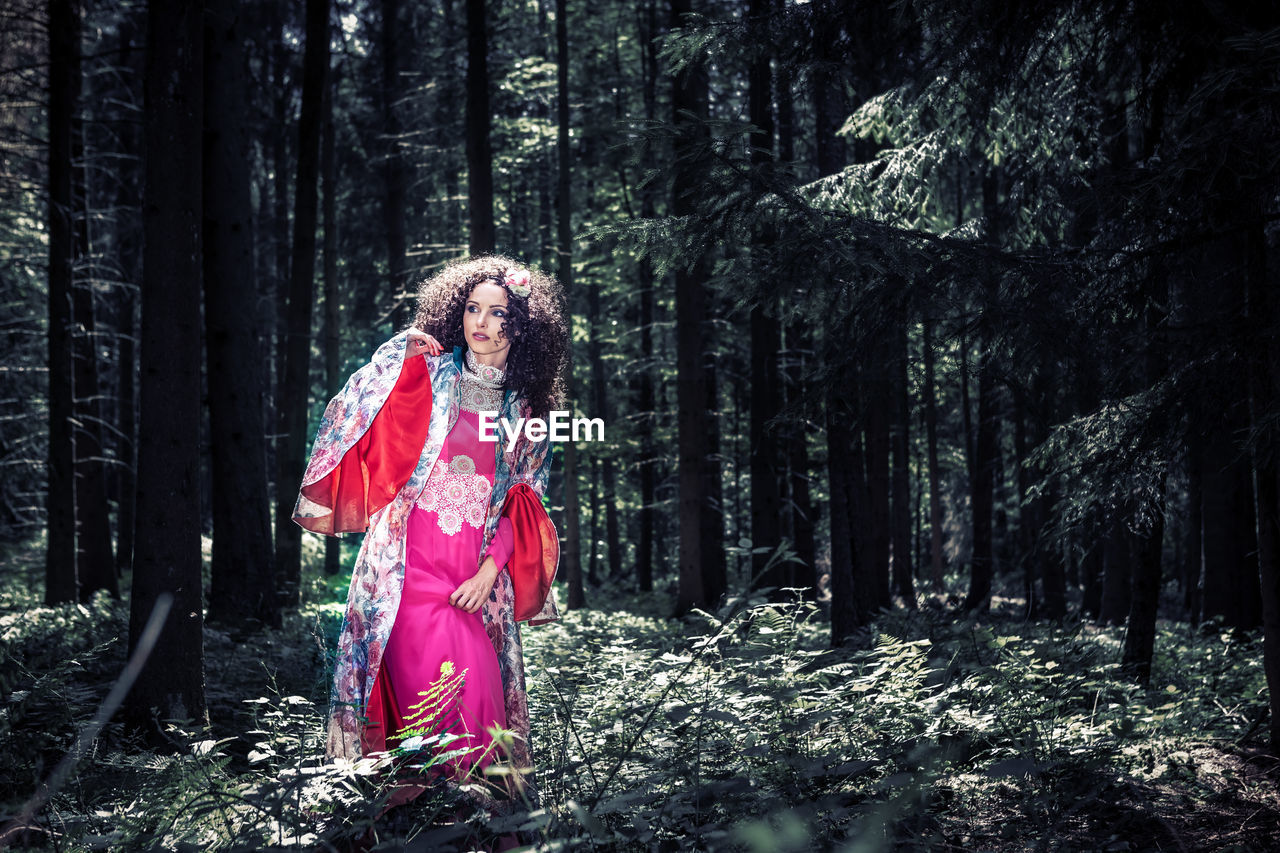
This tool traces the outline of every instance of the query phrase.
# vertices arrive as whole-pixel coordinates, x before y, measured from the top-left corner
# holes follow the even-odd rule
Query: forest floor
[[[510,803],[501,817],[474,810],[456,791],[438,790],[378,819],[386,777],[366,766],[323,764],[322,727],[328,692],[326,662],[338,628],[346,580],[315,577],[285,626],[239,642],[216,625],[205,629],[210,730],[173,726],[170,749],[145,748],[116,722],[109,725],[17,846],[51,850],[452,849],[496,848],[513,840],[545,850],[1045,850],[1269,851],[1280,838],[1280,762],[1264,750],[1266,700],[1258,635],[1162,621],[1151,688],[1129,685],[1117,672],[1122,629],[1081,622],[1057,625],[1020,619],[1017,601],[997,599],[989,616],[967,620],[932,598],[919,611],[884,613],[859,647],[830,650],[822,608],[806,602],[778,605],[737,601],[722,613],[665,619],[667,598],[594,590],[593,606],[524,633],[540,803]],[[32,594],[39,553],[30,549],[0,554],[0,811],[15,816],[85,724],[123,666],[128,607],[102,596],[91,605],[43,609]]]

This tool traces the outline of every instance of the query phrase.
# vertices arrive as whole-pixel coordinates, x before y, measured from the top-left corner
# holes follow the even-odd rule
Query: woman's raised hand
[[[408,356],[416,355],[431,356],[440,355],[443,351],[443,346],[431,335],[411,328],[407,333],[408,339]]]

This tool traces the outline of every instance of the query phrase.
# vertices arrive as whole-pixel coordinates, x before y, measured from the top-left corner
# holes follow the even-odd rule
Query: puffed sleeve
[[[516,455],[512,465],[512,485],[507,491],[501,517],[511,519],[514,543],[508,569],[512,580],[515,598],[515,619],[537,625],[560,618],[551,587],[560,561],[558,534],[541,501],[547,488],[552,460],[550,440],[532,441],[522,435],[517,443]]]
[[[431,372],[426,358],[404,356],[407,337],[403,333],[381,347],[370,364],[358,371],[327,407],[319,429],[292,519],[305,529],[327,535],[366,531],[371,516],[390,503],[412,474],[426,441],[431,409]]]

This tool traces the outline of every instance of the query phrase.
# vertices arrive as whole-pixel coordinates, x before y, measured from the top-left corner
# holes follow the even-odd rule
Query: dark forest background
[[[318,760],[327,663],[358,538],[319,540],[288,521],[322,405],[379,344],[409,323],[416,284],[453,257],[496,249],[556,274],[572,312],[571,407],[604,421],[606,442],[558,445],[549,503],[562,536],[561,626],[527,631],[535,737],[544,800],[501,820],[483,816],[431,838],[438,847],[516,832],[528,843],[762,849],[996,848],[1033,836],[1043,849],[1262,849],[1280,828],[1276,757],[1280,748],[1280,10],[1268,4],[771,0],[356,0],[160,2],[4,0],[0,7],[0,646],[5,844],[343,845],[373,825],[377,787],[366,772],[334,781]]]

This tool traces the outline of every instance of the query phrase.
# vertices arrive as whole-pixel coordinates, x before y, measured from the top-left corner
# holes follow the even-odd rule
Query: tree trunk
[[[289,292],[287,353],[283,386],[278,401],[278,428],[284,439],[278,459],[276,537],[277,572],[282,585],[281,600],[286,606],[298,603],[301,574],[301,530],[291,519],[305,464],[310,384],[309,371],[314,283],[318,196],[319,144],[322,104],[329,63],[329,0],[306,0],[306,31],[295,201],[294,230]]]
[[[485,0],[466,0],[468,66],[467,71],[466,120],[466,149],[468,168],[468,189],[470,209],[470,253],[493,252],[495,246],[495,233],[493,213],[493,189],[490,126],[489,83],[487,65],[488,49]]]
[[[653,577],[656,518],[656,473],[657,455],[651,428],[656,418],[656,399],[653,360],[654,287],[648,262],[642,262],[640,266],[640,339],[641,358],[645,366],[639,376],[638,412],[648,425],[641,433],[638,465],[639,487],[639,525],[636,556],[636,575],[638,588],[642,592],[653,591]],[[652,203],[646,200],[644,217],[654,216]]]
[[[114,598],[119,596],[111,538],[103,426],[102,390],[99,381],[99,351],[102,347],[97,332],[92,275],[87,271],[78,276],[72,271],[72,329],[75,480],[76,570],[80,601],[89,602],[97,590],[107,590]],[[91,222],[84,120],[78,114],[72,118],[73,172],[72,212],[75,247],[72,255],[89,260],[92,256],[89,228]],[[76,103],[80,101],[82,76],[79,59],[80,22],[77,17],[75,27],[76,59],[72,75]]]
[[[271,199],[272,245],[274,258],[272,282],[275,350],[270,354],[273,368],[271,401],[276,425],[280,422],[280,407],[284,393],[288,332],[289,224],[289,163],[287,117],[291,117],[291,100],[292,86],[288,72],[289,55],[285,48],[285,37],[281,4],[271,3],[269,7],[270,51],[275,115],[282,117],[285,126],[272,133],[272,169],[274,176]],[[277,435],[271,449],[277,470],[287,442],[285,435]]]
[[[642,593],[652,591],[656,532],[658,521],[656,506],[657,470],[657,452],[653,436],[657,413],[657,395],[655,386],[654,335],[656,293],[655,278],[649,259],[642,256],[638,266],[641,357],[644,367],[639,376],[638,410],[648,427],[641,430],[639,468],[639,531],[636,554],[637,585]],[[643,96],[647,121],[652,122],[657,119],[657,88],[658,68],[656,40],[658,35],[656,0],[646,0],[643,16],[637,14],[640,41],[642,46]],[[654,190],[649,184],[641,189],[641,217],[652,220],[656,214]]]
[[[889,373],[892,363],[886,332],[881,332],[881,338],[872,349],[873,354],[862,384],[863,396],[863,419],[865,442],[865,459],[868,526],[861,528],[868,531],[871,562],[876,582],[876,603],[882,607],[892,607],[892,587],[890,581],[891,514],[890,509],[891,482],[890,473],[890,412],[893,396]]]
[[[337,88],[336,70],[332,70],[324,92],[324,122],[321,142],[322,218],[323,235],[324,359],[326,398],[340,393],[343,381],[340,371],[341,362],[340,323],[340,300],[337,267],[338,260],[336,212],[337,183],[335,141],[335,95]],[[326,576],[336,576],[341,570],[341,539],[337,537],[325,537],[324,572]]]
[[[117,490],[116,547],[116,574],[118,579],[132,569],[135,523],[137,416],[137,343],[139,332],[137,288],[116,288],[116,333],[118,337],[117,438],[116,453],[119,465],[115,482]],[[143,244],[142,226],[144,145],[141,122],[120,130],[121,152],[135,161],[127,173],[131,179],[118,182],[116,202],[119,209],[130,211],[132,223],[118,233],[120,266],[124,280],[135,284],[141,281]],[[118,32],[119,45],[126,46],[145,39],[146,9],[140,6],[131,9],[122,16]],[[145,56],[134,51],[128,60],[128,70],[139,79],[143,79]]]
[[[1202,507],[1202,437],[1199,430],[1191,429],[1185,437],[1187,457],[1187,509],[1183,520],[1185,527],[1185,542],[1181,572],[1184,611],[1193,625],[1199,625],[1201,613],[1201,579],[1203,566],[1201,513]]]
[[[1033,538],[1032,534],[1034,509],[1026,502],[1030,476],[1025,463],[1028,443],[1026,423],[1027,418],[1022,394],[1014,391],[1011,417],[1014,434],[1014,481],[1016,489],[1016,503],[1020,508],[1015,537],[1016,541],[1015,560],[1021,564],[1026,617],[1033,618],[1041,608],[1036,587],[1038,561],[1032,553]]]
[[[853,537],[850,525],[852,511],[847,459],[852,439],[849,423],[849,413],[840,395],[837,383],[833,382],[829,389],[826,402],[827,461],[829,489],[829,520],[831,567],[830,585],[831,597],[831,643],[833,647],[843,644],[864,624],[869,611],[866,590],[858,588],[856,562],[858,557],[853,548]]]
[[[934,379],[933,320],[926,319],[924,323],[923,338],[925,381],[924,394],[928,457],[930,540],[930,558],[932,589],[935,594],[944,593],[944,582],[941,491]]]
[[[401,27],[399,19],[399,0],[381,0],[382,96],[380,100],[383,123],[384,157],[383,177],[384,181],[383,222],[388,262],[388,305],[400,305],[399,296],[406,290],[406,232],[405,215],[406,169],[401,150],[402,127],[396,107],[401,89],[399,74],[400,59],[399,34]],[[414,312],[402,308],[395,312],[399,321],[406,321]],[[396,322],[397,328],[404,323]]]
[[[1043,559],[1042,596],[1043,607],[1041,615],[1047,618],[1057,620],[1065,618],[1067,610],[1067,567],[1068,555],[1045,547],[1041,543],[1034,552]],[[1044,498],[1037,501],[1037,515],[1038,529],[1042,529],[1045,523],[1046,507],[1054,506],[1058,498],[1057,489],[1051,489]]]
[[[1276,442],[1272,437],[1269,456],[1260,450],[1255,457],[1256,497],[1258,514],[1259,567],[1264,640],[1263,666],[1268,689],[1270,708],[1270,746],[1273,754],[1280,755],[1280,467],[1276,460]],[[1280,357],[1280,348],[1273,343],[1269,346],[1271,363],[1268,376],[1259,376],[1256,411],[1274,410],[1280,387],[1280,370],[1276,366]],[[1273,308],[1272,323],[1275,317]]]
[[[1280,447],[1275,428],[1261,432],[1263,420],[1275,412],[1280,401],[1280,344],[1273,333],[1280,323],[1280,303],[1272,283],[1267,282],[1267,246],[1265,233],[1260,224],[1249,233],[1247,277],[1249,313],[1255,329],[1273,330],[1250,354],[1249,364],[1251,422],[1260,432],[1253,449],[1259,570],[1264,643],[1263,666],[1268,689],[1270,708],[1270,747],[1273,754],[1280,756],[1280,461],[1277,457]]]
[[[564,288],[569,308],[567,314],[571,325],[574,290],[572,229],[571,225],[572,185],[569,114],[567,17],[566,0],[556,0],[558,164],[557,205],[557,250],[559,257],[559,278]],[[565,499],[565,545],[562,555],[568,586],[568,610],[579,609],[585,606],[582,574],[580,525],[581,520],[577,452],[573,441],[565,444],[564,465]],[[571,332],[570,337],[570,355],[566,368],[566,387],[571,406],[575,392]],[[470,117],[468,113],[468,159],[471,157]],[[484,5],[477,0],[468,0],[468,15],[473,4]],[[488,232],[492,235],[491,211]],[[485,138],[487,146],[487,107]],[[469,70],[468,89],[472,88]],[[475,198],[473,194],[473,216],[475,211]],[[475,230],[473,225],[473,251]]]
[[[813,46],[816,61],[812,78],[811,92],[815,118],[815,155],[819,178],[834,175],[843,169],[847,155],[844,143],[837,133],[847,117],[848,113],[843,84],[833,70],[845,56],[837,56],[841,48],[836,45],[841,34],[837,25],[827,28],[815,28]]]
[[[764,304],[758,303],[751,308],[749,319],[750,345],[749,368],[750,387],[749,440],[750,476],[750,537],[753,549],[751,572],[754,588],[772,588],[770,598],[775,601],[784,599],[780,589],[791,585],[789,564],[777,560],[766,570],[771,557],[781,541],[782,495],[785,445],[776,434],[767,433],[765,424],[781,410],[781,386],[777,362],[781,341],[779,324]],[[749,136],[750,161],[756,169],[767,168],[774,158],[771,70],[769,56],[761,55],[752,62],[748,70],[748,93],[749,121],[758,129]],[[749,0],[747,14],[752,24],[766,22],[772,0]],[[766,253],[774,238],[767,229],[752,236]],[[764,294],[772,294],[772,288],[765,287]]]
[[[138,323],[135,315],[137,304],[132,289],[120,288],[117,293],[119,383],[118,392],[118,427],[119,433],[117,454],[120,464],[120,471],[117,479],[116,574],[119,578],[132,569],[135,536],[136,452],[137,424],[137,346]],[[141,210],[140,203],[134,209]]]
[[[1235,519],[1237,541],[1243,544],[1244,558],[1238,565],[1239,572],[1232,586],[1234,595],[1232,609],[1228,622],[1233,627],[1246,630],[1262,627],[1262,610],[1254,482],[1246,450],[1238,470],[1236,505],[1238,509]],[[1247,424],[1247,398],[1241,402],[1242,416]],[[1247,395],[1247,377],[1242,377],[1242,392]]]
[[[607,456],[601,459],[602,497],[604,502],[606,551],[609,567],[608,573],[610,577],[617,578],[621,576],[623,560],[618,511],[617,488],[617,480],[613,459]],[[612,422],[608,408],[603,403],[597,411],[606,424]]]
[[[991,367],[992,354],[983,353],[978,373],[978,418],[974,458],[974,474],[971,487],[973,542],[971,583],[964,605],[965,610],[984,610],[989,607],[993,578],[993,517],[995,472],[998,456],[994,373]]]
[[[995,477],[999,459],[997,390],[993,365],[996,356],[991,314],[995,310],[996,282],[988,279],[984,284],[986,299],[983,309],[982,345],[978,370],[978,419],[971,463],[971,498],[973,541],[970,587],[964,605],[965,611],[986,610],[990,605],[994,568],[993,530]],[[986,238],[990,245],[999,245],[1000,236],[999,217],[1000,212],[999,199],[1000,176],[996,167],[991,167],[984,176],[982,206],[988,224]],[[964,402],[964,412],[968,414],[967,398]]]
[[[1131,584],[1131,550],[1129,544],[1130,533],[1123,516],[1118,514],[1108,519],[1108,528],[1103,544],[1103,571],[1101,600],[1099,620],[1105,624],[1122,625],[1129,612]]]
[[[248,96],[243,48],[245,23],[240,0],[208,0],[205,31],[203,260],[212,489],[213,536],[209,620],[251,629],[280,622],[275,603],[262,398],[265,390],[257,336],[259,323],[250,192],[250,154],[244,109]]]
[[[600,516],[601,512],[600,496],[601,492],[600,483],[600,474],[601,468],[598,459],[591,459],[587,465],[590,487],[587,502],[591,509],[587,540],[587,561],[586,580],[588,584],[594,587],[600,584],[600,578],[598,570]]]
[[[78,4],[72,0],[51,0],[49,7],[48,205],[49,259],[48,286],[49,309],[48,330],[49,431],[47,466],[47,530],[45,603],[51,605],[78,600],[79,586],[76,568],[74,452],[73,424],[74,394],[71,333],[74,238],[72,184],[72,140],[80,64],[80,21]]]
[[[971,377],[970,360],[970,343],[967,337],[962,337],[959,343],[961,414],[961,434],[963,455],[971,489],[975,478],[976,468],[975,433],[972,423]]]
[[[1092,544],[1081,560],[1080,570],[1083,576],[1082,580],[1083,588],[1082,610],[1089,618],[1101,619],[1102,605],[1104,564],[1104,544],[1100,541]]]
[[[787,485],[786,530],[794,543],[796,555],[801,562],[792,569],[792,584],[806,589],[805,596],[813,601],[818,597],[817,549],[815,523],[817,509],[814,505],[810,488],[810,461],[808,451],[808,430],[810,423],[807,419],[789,421],[785,426],[781,439],[786,448],[787,458]],[[809,344],[803,329],[803,322],[798,320],[789,324],[786,333],[786,349],[784,357],[786,380],[781,383],[786,392],[784,404],[790,405],[793,397],[806,393],[800,379],[804,374],[805,355]]]
[[[700,257],[690,266],[677,269],[675,279],[679,492],[679,582],[676,612],[683,613],[692,608],[715,605],[721,572],[708,563],[709,554],[721,545],[718,537],[719,513],[711,504],[713,481],[719,474],[710,458],[712,423],[707,403],[714,392],[714,381],[708,364],[710,324],[707,320],[710,303],[705,284],[709,272],[705,257]],[[700,171],[689,162],[707,138],[707,127],[700,121],[708,112],[709,79],[706,69],[694,62],[674,76],[672,102],[676,135],[675,144],[676,165],[672,209],[674,216],[690,216],[697,208],[693,194],[699,185]],[[685,27],[684,16],[692,12],[691,0],[670,0],[672,30]]]
[[[1029,517],[1028,525],[1032,527],[1032,558],[1040,561],[1042,581],[1041,616],[1061,621],[1066,615],[1067,599],[1067,553],[1047,547],[1042,536],[1051,507],[1056,505],[1058,498],[1057,486],[1051,486],[1046,494],[1034,498],[1028,507]],[[1033,428],[1029,436],[1034,444],[1042,443],[1047,436],[1050,419],[1056,416],[1056,390],[1060,381],[1056,361],[1048,360],[1042,364],[1035,381],[1033,397],[1043,408],[1033,416]]]
[[[1163,546],[1166,474],[1162,472],[1159,478],[1159,494],[1154,519],[1148,528],[1131,537],[1132,580],[1129,612],[1122,657],[1122,669],[1139,684],[1146,686],[1150,681],[1155,642],[1156,625],[1162,576],[1162,554]],[[1156,340],[1160,330],[1166,326],[1163,310],[1156,304],[1168,304],[1167,291],[1146,305],[1145,314],[1147,349],[1145,360],[1145,384],[1152,388],[1165,374],[1162,357],[1157,348]]]
[[[1224,414],[1223,423],[1205,436],[1202,477],[1202,498],[1204,574],[1203,613],[1205,617],[1221,616],[1233,627],[1252,627],[1258,623],[1250,614],[1259,601],[1256,568],[1249,558],[1256,546],[1255,522],[1250,469],[1246,460],[1241,460],[1234,436],[1247,427],[1247,421],[1242,421],[1238,405],[1233,405]]]
[[[704,258],[698,275],[707,301],[707,309],[703,314],[704,324],[700,339],[705,367],[704,396],[704,409],[707,427],[703,457],[705,490],[705,499],[702,506],[700,543],[704,590],[707,604],[714,607],[728,588],[728,556],[724,548],[725,520],[723,509],[725,480],[718,461],[721,457],[720,426],[716,414],[721,408],[715,354],[720,351],[714,336],[715,327],[710,318],[718,315],[711,294],[705,290],[706,282],[710,277],[710,262]],[[743,495],[743,490],[735,484],[738,496]],[[746,513],[738,512],[736,518],[744,518]],[[740,428],[735,435],[743,435]]]
[[[1127,626],[1122,654],[1122,668],[1134,681],[1145,686],[1149,684],[1154,650],[1159,595],[1162,577],[1161,558],[1164,527],[1163,508],[1164,501],[1162,497],[1156,517],[1149,530],[1140,535],[1134,534],[1124,537],[1129,543],[1129,558],[1132,562],[1130,600]],[[1161,476],[1160,487],[1163,492],[1165,478]]]
[[[892,476],[892,577],[895,590],[909,609],[916,609],[916,600],[913,582],[913,566],[911,540],[911,522],[912,518],[909,451],[910,445],[909,427],[910,423],[909,380],[908,366],[909,358],[907,330],[904,318],[899,328],[892,332],[896,346],[892,361],[895,373],[892,394],[893,399],[891,435],[893,457]]]
[[[151,719],[185,719],[208,725],[204,687],[199,477],[200,449],[191,434],[200,417],[200,306],[201,242],[203,3],[152,0],[148,5],[148,21],[144,124],[146,142],[140,393],[141,401],[138,454],[137,537],[130,608],[129,650],[131,654],[159,596],[170,593],[174,599],[156,648],[163,651],[151,655],[127,699],[128,714],[134,725],[157,735]]]
[[[808,421],[793,420],[784,424],[781,439],[786,448],[786,505],[784,530],[792,539],[800,564],[792,567],[793,585],[807,589],[806,596],[815,601],[818,595],[817,552],[814,506],[810,488],[810,463],[808,451]],[[786,376],[782,384],[784,405],[788,406],[806,392],[802,385],[805,357],[811,345],[802,320],[797,316],[785,327],[786,347],[780,369]],[[792,88],[795,75],[781,62],[775,74],[779,162],[792,165],[796,160],[795,149],[796,123]],[[784,0],[773,0],[774,15],[785,14]],[[800,302],[805,295],[798,289],[792,289],[791,298]]]
[[[879,573],[870,517],[870,495],[866,472],[865,431],[855,422],[851,422],[845,444],[848,461],[845,466],[854,578],[853,583],[855,598],[861,624],[868,624],[880,603],[882,580]],[[853,371],[850,384],[845,389],[851,401],[865,400],[865,383],[858,382],[862,371]],[[850,407],[851,413],[856,412],[856,408]]]
[[[604,513],[606,550],[608,566],[606,574],[616,580],[622,573],[622,546],[620,537],[617,502],[617,480],[613,459],[605,449],[604,455],[597,456],[599,486],[593,496],[592,511],[592,526],[594,532],[597,514]],[[612,423],[613,419],[603,361],[603,347],[600,342],[600,286],[586,288],[587,304],[587,320],[590,340],[589,359],[592,381],[594,417],[600,418],[606,423]],[[597,583],[595,573],[597,542],[593,531],[592,548],[592,583]]]

